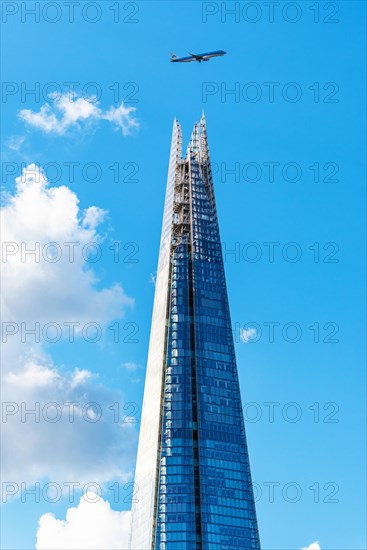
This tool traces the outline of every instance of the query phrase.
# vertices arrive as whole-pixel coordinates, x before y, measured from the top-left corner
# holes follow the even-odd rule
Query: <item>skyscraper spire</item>
[[[135,481],[137,493],[132,516],[131,550],[260,550],[260,546],[239,386],[218,224],[211,173],[205,119],[203,115],[199,123],[195,124],[185,158],[181,158],[182,141],[181,128],[176,119],[173,128],[169,169],[155,295]]]

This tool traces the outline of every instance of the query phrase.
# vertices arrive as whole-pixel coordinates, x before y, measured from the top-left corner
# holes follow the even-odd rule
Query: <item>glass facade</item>
[[[260,549],[238,378],[211,172],[204,116],[195,126],[185,158],[181,159],[181,128],[176,120],[174,125],[152,329],[154,322],[159,323],[162,348],[159,356],[153,352],[157,342],[150,344],[136,474],[138,502],[133,507],[131,550],[235,550]],[[163,309],[158,320],[156,311],[163,302]],[[150,470],[149,484],[146,474]],[[163,277],[163,262],[166,270]]]

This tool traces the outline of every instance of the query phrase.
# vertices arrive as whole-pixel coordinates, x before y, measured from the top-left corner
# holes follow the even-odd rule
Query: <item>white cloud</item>
[[[123,403],[121,392],[103,386],[96,375],[83,365],[83,357],[75,355],[69,368],[54,361],[46,351],[42,330],[47,323],[53,323],[63,328],[62,337],[67,340],[69,335],[64,323],[79,323],[75,330],[75,340],[80,337],[82,328],[92,321],[103,329],[112,320],[122,317],[127,307],[133,306],[133,300],[126,295],[118,283],[103,288],[93,269],[94,264],[87,264],[80,250],[90,242],[102,243],[97,229],[105,214],[104,210],[91,206],[84,213],[80,211],[77,196],[67,186],[51,187],[42,172],[34,164],[26,168],[22,176],[16,179],[16,191],[7,197],[2,213],[3,252],[12,250],[13,254],[5,254],[1,263],[3,290],[2,296],[3,328],[12,322],[19,331],[13,336],[9,335],[2,349],[2,397],[13,411],[2,424],[2,452],[3,480],[30,484],[46,478],[61,483],[67,481],[104,483],[113,479],[130,479],[137,437],[136,424],[122,422],[123,416],[116,420],[113,410],[109,409],[114,403]],[[49,242],[55,242],[63,251],[58,261],[47,261],[42,252]],[[86,403],[96,402],[101,409],[101,419],[90,423]],[[24,338],[22,322],[26,329],[34,329],[36,321],[41,325],[41,340],[35,334]],[[64,246],[66,242],[78,244],[72,261]],[[58,413],[57,407],[48,408],[51,401],[61,408],[62,416],[54,423],[47,417]],[[23,246],[35,250],[38,242],[39,254],[22,257]],[[64,403],[77,403],[72,408],[74,422],[70,421],[69,406]],[[36,415],[25,415],[25,409],[36,409]]]
[[[130,511],[116,511],[112,510],[109,503],[101,498],[93,503],[96,495],[88,493],[81,498],[77,507],[67,509],[66,520],[57,520],[54,515],[49,513],[41,516],[37,536],[36,550],[127,550],[129,543],[129,538],[131,515]]]
[[[124,481],[131,479],[137,433],[136,424],[126,420],[121,394],[117,391],[104,387],[90,371],[77,369],[70,372],[64,372],[56,367],[51,358],[44,353],[31,350],[19,359],[19,363],[12,367],[17,372],[10,372],[3,377],[2,390],[4,398],[2,432],[2,477],[4,481],[19,483],[24,482],[28,485],[46,479],[58,483],[62,492],[67,495],[66,482],[76,482],[82,485],[91,481],[102,485],[113,479]],[[120,404],[120,413],[117,419],[115,402]]]
[[[139,370],[143,368],[139,363],[133,362],[126,362],[122,364],[122,368],[123,368],[129,371],[134,371]]]
[[[3,256],[2,269],[3,297],[2,308],[4,321],[22,323],[33,323],[37,321],[43,324],[50,322],[58,323],[62,326],[64,322],[74,322],[79,323],[75,331],[90,321],[102,325],[111,319],[120,317],[126,307],[133,305],[133,300],[127,296],[119,284],[97,290],[98,279],[94,270],[95,263],[87,262],[89,249],[92,258],[95,253],[100,253],[102,240],[96,230],[98,225],[104,218],[106,211],[94,206],[89,207],[83,215],[80,210],[78,197],[66,186],[50,187],[41,169],[31,164],[16,181],[16,193],[10,196],[2,210],[2,222]],[[35,249],[35,254],[26,252]]]
[[[70,129],[81,129],[85,123],[94,124],[101,120],[105,120],[112,123],[117,129],[121,129],[123,135],[127,135],[139,126],[138,122],[135,117],[136,108],[127,106],[123,102],[117,107],[111,107],[104,112],[99,106],[99,102],[93,97],[86,98],[82,97],[78,97],[76,93],[72,94],[67,93],[60,96],[52,98],[52,102],[46,103],[36,112],[29,109],[22,109],[18,114],[21,119],[30,126],[37,128],[46,133],[52,133],[60,135],[64,134]]]
[[[321,548],[319,544],[319,541],[312,542],[309,546],[301,548],[300,550],[321,550]]]
[[[59,385],[61,378],[56,369],[52,367],[50,368],[38,362],[40,357],[33,356],[26,364],[24,370],[21,372],[9,372],[4,378],[5,381],[18,390],[38,388],[55,387]]]
[[[125,106],[123,101],[120,106],[116,108],[111,106],[106,113],[101,115],[101,118],[105,119],[115,124],[119,128],[121,128],[123,134],[126,135],[130,133],[132,129],[137,128],[139,124],[136,119],[132,116],[135,111],[135,108]]]
[[[92,207],[87,208],[84,215],[82,225],[83,223],[83,227],[86,227],[90,229],[94,229],[103,222],[107,214],[107,211],[101,208],[94,206],[90,206]]]
[[[253,341],[257,336],[257,331],[255,328],[251,328],[245,329],[242,328],[240,331],[240,338],[242,342],[247,343]]]
[[[7,145],[10,150],[18,152],[19,151],[21,146],[24,142],[25,140],[25,136],[23,135],[14,136],[16,135],[12,136],[7,140]]]
[[[70,384],[71,388],[74,388],[90,379],[94,377],[92,373],[85,369],[81,370],[76,368],[71,379]]]

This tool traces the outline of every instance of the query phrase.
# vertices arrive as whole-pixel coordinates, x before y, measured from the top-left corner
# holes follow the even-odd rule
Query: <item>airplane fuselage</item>
[[[226,52],[222,50],[218,50],[216,51],[208,52],[197,54],[191,54],[188,56],[182,57],[178,57],[174,55],[173,54],[170,60],[172,62],[179,62],[184,63],[196,61],[200,63],[203,61],[203,62],[208,61],[213,57],[222,56],[226,54]]]

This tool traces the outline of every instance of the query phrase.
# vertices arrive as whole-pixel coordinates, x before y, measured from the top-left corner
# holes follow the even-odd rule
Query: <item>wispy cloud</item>
[[[133,372],[139,370],[143,368],[139,363],[133,362],[126,362],[122,364],[122,368],[123,368],[131,372]]]
[[[138,128],[139,124],[135,116],[136,108],[127,106],[123,102],[117,107],[112,106],[105,110],[101,109],[97,100],[93,97],[88,98],[80,97],[76,94],[70,94],[66,93],[41,106],[38,112],[27,109],[19,110],[18,117],[31,127],[36,128],[48,134],[64,135],[67,131],[72,129],[81,131],[88,124],[96,125],[99,121],[104,120],[110,122],[117,129],[121,129],[123,135],[129,135],[133,130]]]
[[[14,135],[9,137],[6,143],[6,144],[10,150],[18,152],[20,149],[26,138],[26,136],[22,135]]]
[[[254,340],[257,336],[257,330],[254,328],[250,328],[246,329],[241,329],[240,332],[240,338],[243,343],[248,343]]]
[[[103,222],[105,218],[108,213],[107,211],[101,208],[94,206],[86,208],[82,222],[83,227],[94,230]]]

